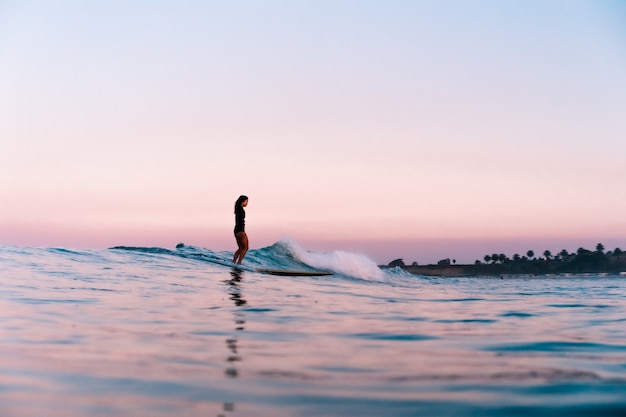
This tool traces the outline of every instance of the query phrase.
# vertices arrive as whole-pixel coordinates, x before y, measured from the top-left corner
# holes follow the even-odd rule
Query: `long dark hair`
[[[234,211],[236,214],[238,206],[239,207],[241,207],[241,205],[244,201],[248,200],[248,197],[245,195],[241,195],[237,200],[235,203],[234,207]]]

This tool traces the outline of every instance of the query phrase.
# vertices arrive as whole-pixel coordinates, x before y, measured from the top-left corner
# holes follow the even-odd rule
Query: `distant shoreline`
[[[454,277],[493,277],[516,276],[522,276],[569,275],[603,274],[618,275],[626,272],[626,270],[618,271],[572,271],[550,272],[549,271],[541,272],[537,271],[533,272],[517,272],[505,271],[494,268],[476,268],[475,265],[452,265],[448,266],[430,265],[422,266],[409,266],[399,267],[412,274],[425,276],[449,278]],[[389,269],[389,266],[382,266],[383,269]]]
[[[580,247],[576,253],[569,253],[564,250],[554,256],[549,251],[545,251],[542,257],[535,257],[533,251],[528,251],[525,257],[517,254],[510,258],[503,254],[486,255],[483,262],[478,260],[473,264],[457,264],[449,259],[440,260],[437,264],[421,265],[414,263],[410,265],[405,265],[402,259],[397,259],[381,267],[385,269],[399,267],[412,274],[418,275],[440,277],[460,277],[534,275],[570,275],[593,274],[617,274],[626,273],[626,253],[619,248],[605,253],[603,244],[598,244],[594,252]]]

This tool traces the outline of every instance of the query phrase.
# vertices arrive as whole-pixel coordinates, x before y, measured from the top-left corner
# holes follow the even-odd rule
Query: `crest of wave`
[[[284,246],[288,253],[298,260],[316,269],[329,270],[343,275],[366,280],[379,281],[384,281],[385,275],[375,262],[364,255],[355,253],[340,251],[334,251],[329,253],[311,252],[303,249],[291,239],[283,239],[280,243]]]

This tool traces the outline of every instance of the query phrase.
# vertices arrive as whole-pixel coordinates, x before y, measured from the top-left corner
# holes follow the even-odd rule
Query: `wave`
[[[304,249],[294,241],[290,239],[283,239],[268,247],[250,250],[247,254],[241,270],[255,271],[259,268],[311,271],[313,272],[328,271],[340,276],[370,281],[387,282],[391,276],[407,275],[403,270],[381,270],[373,260],[362,254],[343,251],[321,252],[308,251]],[[181,243],[173,250],[154,247],[138,247],[118,246],[110,249],[132,251],[189,258],[224,266],[232,267],[232,252],[217,252],[207,249],[190,246]]]
[[[328,253],[307,251],[301,248],[298,244],[291,240],[285,239],[273,245],[281,248],[298,261],[310,267],[321,270],[328,270],[336,273],[340,275],[372,281],[383,281],[385,278],[385,274],[378,266],[375,262],[364,255],[356,253],[341,251],[335,251]]]

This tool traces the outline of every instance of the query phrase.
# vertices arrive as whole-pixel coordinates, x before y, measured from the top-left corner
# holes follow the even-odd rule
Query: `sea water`
[[[626,276],[533,276],[490,278],[426,278],[395,270],[382,271],[367,257],[344,252],[312,253],[291,242],[280,242],[270,247],[250,251],[240,270],[229,265],[232,254],[185,246],[175,249],[122,247],[103,250],[79,250],[0,246],[0,415],[5,417],[38,416],[449,416],[626,416]],[[335,275],[320,277],[280,277],[256,273],[257,267],[332,271]]]

